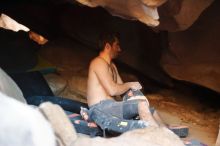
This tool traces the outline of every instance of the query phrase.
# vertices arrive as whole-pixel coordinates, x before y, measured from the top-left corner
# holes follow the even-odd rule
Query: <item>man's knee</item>
[[[138,105],[138,109],[141,110],[141,109],[144,110],[150,111],[152,115],[156,113],[156,109],[154,107],[150,107],[147,101],[145,100],[139,100]]]
[[[147,101],[143,99],[139,99],[138,102],[138,107],[149,107],[149,105]]]
[[[140,100],[138,103],[138,112],[140,117],[142,114],[146,114],[151,115],[152,112],[151,111],[148,104],[145,100]]]
[[[129,97],[125,100],[138,100],[142,101],[142,100],[146,102],[148,105],[149,107],[149,102],[146,96],[139,90],[131,90],[128,92],[131,92],[130,96],[126,95]]]

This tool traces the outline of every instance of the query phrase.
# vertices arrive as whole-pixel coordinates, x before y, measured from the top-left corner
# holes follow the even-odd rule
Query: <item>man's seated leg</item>
[[[94,108],[91,113],[90,116],[91,119],[104,130],[111,131],[117,133],[123,133],[127,131],[135,129],[144,128],[148,126],[150,126],[148,122],[140,120],[127,120],[123,119],[113,116],[110,114],[104,112],[96,108]]]
[[[151,114],[152,114],[154,119],[155,119],[155,121],[159,126],[166,127],[172,131],[177,135],[180,137],[187,137],[188,135],[189,128],[186,126],[170,126],[164,123],[157,111],[153,108],[150,108]],[[139,100],[144,99],[146,98],[140,90],[134,90],[136,91],[130,90],[124,95],[123,100],[127,101],[130,100],[137,100],[137,99]],[[149,102],[146,100],[148,102],[148,106],[149,106]]]
[[[157,127],[159,126],[157,122],[152,115],[149,107],[147,102],[145,101],[139,100],[138,105],[138,113],[140,117],[141,120],[147,121],[152,125],[156,126]]]

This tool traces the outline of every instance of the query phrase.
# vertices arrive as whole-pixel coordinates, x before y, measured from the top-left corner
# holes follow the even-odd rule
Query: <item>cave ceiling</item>
[[[112,15],[117,15],[117,16],[129,19],[135,19],[140,21],[147,25],[147,26],[156,27],[161,30],[176,31],[186,30],[188,28],[197,20],[200,15],[214,0],[202,0],[198,1],[190,0],[119,0],[76,0],[79,2],[83,4],[91,7],[95,7],[100,6],[104,8],[109,11]]]

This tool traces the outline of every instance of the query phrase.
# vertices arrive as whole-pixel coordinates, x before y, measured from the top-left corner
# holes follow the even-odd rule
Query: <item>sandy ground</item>
[[[165,90],[155,94],[147,95],[151,102],[151,105],[155,106],[158,110],[163,120],[167,123],[173,125],[187,125],[189,128],[189,136],[184,140],[196,139],[210,146],[214,146],[218,132],[219,122],[219,117],[220,113],[219,111],[215,111],[215,113],[212,109],[206,110],[200,110],[199,112],[198,108],[204,109],[204,105],[198,105],[198,103],[191,102],[188,98],[181,95],[181,101],[182,102],[178,102],[180,95],[174,91],[169,91]]]
[[[210,146],[214,146],[219,128],[219,121],[220,109],[213,108],[202,103],[198,100],[192,92],[192,90],[185,89],[181,91],[186,91],[186,93],[181,92],[174,89],[161,89],[156,92],[145,93],[149,100],[151,105],[155,107],[159,112],[162,118],[167,124],[176,125],[185,125],[189,126],[189,135],[186,139],[196,139]],[[53,44],[49,46],[51,47],[42,48],[39,54],[44,59],[49,62],[59,70],[60,76],[66,80],[70,80],[72,76],[86,76],[89,61],[97,54],[90,51],[81,50],[83,49],[79,46],[75,45],[74,49],[71,47],[58,44]],[[78,100],[82,102],[86,102],[85,97],[81,96],[75,96],[75,94],[68,89],[70,87],[67,87],[62,94],[64,97],[73,99]],[[59,61],[56,57],[56,60],[54,56],[58,56],[59,54]],[[61,50],[59,46],[62,46]]]

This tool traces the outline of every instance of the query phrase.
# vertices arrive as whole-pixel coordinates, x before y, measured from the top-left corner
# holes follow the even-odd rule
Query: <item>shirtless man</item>
[[[106,33],[101,36],[99,42],[99,46],[101,50],[98,56],[91,61],[89,69],[87,89],[87,100],[90,110],[89,109],[90,119],[100,126],[103,130],[108,129],[106,130],[122,133],[133,129],[144,128],[148,126],[160,126],[164,127],[165,125],[156,111],[156,110],[149,108],[149,103],[147,99],[140,91],[142,87],[139,82],[129,82],[123,83],[123,82],[113,61],[117,57],[121,51],[118,34],[114,33]],[[170,126],[168,128],[181,137],[185,137],[188,133],[187,127],[175,127]],[[114,100],[114,97],[125,93],[129,93],[124,97],[128,97],[128,100],[124,100],[120,102]],[[133,119],[139,115],[140,120],[135,120]]]
[[[139,128],[143,128],[147,126],[158,126],[162,123],[159,118],[159,123],[155,121],[149,108],[149,104],[145,96],[138,96],[142,99],[137,99],[118,102],[114,100],[114,97],[123,94],[130,89],[134,91],[140,90],[142,87],[139,82],[129,82],[123,83],[123,82],[113,61],[117,57],[121,51],[119,41],[119,37],[114,33],[105,33],[100,39],[99,46],[101,50],[98,56],[91,61],[89,69],[87,89],[87,100],[90,110],[90,118],[98,124],[102,129],[106,129],[114,131],[121,133],[130,130]],[[138,116],[139,114],[140,120],[133,120],[134,117]]]

